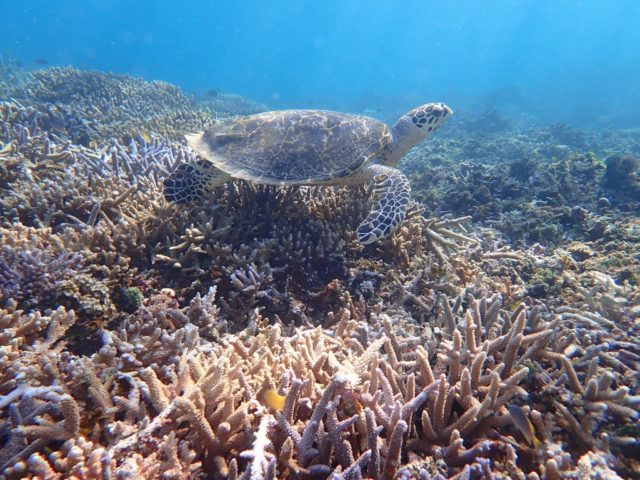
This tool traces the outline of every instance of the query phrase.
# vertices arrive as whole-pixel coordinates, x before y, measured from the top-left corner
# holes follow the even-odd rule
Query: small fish
[[[510,405],[508,409],[511,418],[514,425],[522,434],[530,445],[536,448],[539,448],[541,444],[540,440],[536,437],[534,426],[522,407],[515,405]]]
[[[214,98],[218,96],[218,94],[217,90],[213,89],[208,89],[205,93],[206,96],[212,98]]]
[[[355,397],[353,402],[355,410],[358,414],[362,413],[364,409],[363,406],[360,401],[356,398]]]
[[[277,393],[277,391],[273,389],[270,389],[264,392],[263,399],[265,404],[269,407],[276,411],[281,412],[284,408],[286,397]]]
[[[152,140],[148,133],[144,131],[141,131],[140,134],[145,141],[145,142],[150,143]]]
[[[48,65],[49,61],[47,59],[43,58],[37,58],[35,61],[36,64],[41,65]]]

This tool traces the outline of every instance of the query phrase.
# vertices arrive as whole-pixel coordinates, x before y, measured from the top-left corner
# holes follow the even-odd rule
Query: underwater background
[[[3,26],[0,30],[0,480],[119,479],[206,480],[535,480],[640,479],[640,1],[289,1],[0,1]],[[241,129],[272,109],[325,108],[369,117],[331,115],[346,125],[335,137],[324,120],[305,130],[297,112],[283,116],[296,141],[277,143]],[[395,211],[394,230],[367,244],[358,233],[373,211]],[[265,185],[264,178],[293,178],[309,167],[331,184]],[[364,163],[351,156],[389,141],[386,121],[395,143]],[[330,138],[336,155],[320,157],[318,144]],[[357,184],[340,183],[352,170]]]
[[[453,2],[423,1],[338,1],[256,2],[252,1],[216,2],[194,0],[180,4],[167,0],[154,1],[92,0],[87,2],[35,0],[19,3],[4,1],[3,17],[6,27],[0,31],[0,48],[28,64],[36,61],[123,73],[168,81],[192,92],[216,91],[237,93],[276,108],[298,107],[380,111],[382,116],[404,112],[414,105],[445,97],[455,110],[497,110],[522,115],[541,122],[562,122],[581,127],[631,127],[639,125],[640,85],[640,4],[633,0],[606,2],[595,0],[494,0],[488,3],[465,0]]]

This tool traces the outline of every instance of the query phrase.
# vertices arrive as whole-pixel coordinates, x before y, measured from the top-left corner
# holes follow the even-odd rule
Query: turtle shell
[[[368,117],[328,111],[310,110],[282,110],[222,120],[202,133],[187,136],[190,146],[203,157],[211,162],[218,168],[235,178],[266,184],[284,185],[328,183],[351,175],[383,150],[391,141],[391,135],[388,128],[384,123]]]

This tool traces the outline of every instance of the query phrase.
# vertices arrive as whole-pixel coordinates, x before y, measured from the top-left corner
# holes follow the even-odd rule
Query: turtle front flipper
[[[178,203],[185,203],[195,201],[203,197],[217,186],[221,185],[230,179],[229,175],[216,168],[213,164],[205,160],[201,160],[195,163],[179,165],[171,175],[164,182],[164,196],[168,201]]]
[[[405,219],[407,207],[410,199],[411,191],[410,185],[406,176],[396,169],[380,165],[372,165],[368,168],[372,173],[375,184],[374,191],[375,198],[373,207],[367,218],[357,227],[357,235],[359,242],[366,245],[386,237],[396,230],[401,223]]]

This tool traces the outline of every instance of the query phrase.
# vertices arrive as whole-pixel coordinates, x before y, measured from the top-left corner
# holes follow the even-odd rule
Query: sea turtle
[[[391,234],[404,219],[411,192],[408,178],[395,167],[410,148],[427,138],[445,122],[452,113],[451,109],[443,103],[429,103],[416,108],[403,115],[390,129],[380,121],[369,117],[322,110],[281,110],[231,118],[220,121],[203,132],[185,136],[189,144],[204,160],[194,163],[180,165],[164,183],[164,195],[171,202],[189,202],[201,197],[214,188],[233,179],[241,179],[259,184],[286,186],[291,185],[348,185],[374,182],[375,203],[368,216],[357,228],[357,238],[363,244],[370,244]]]

